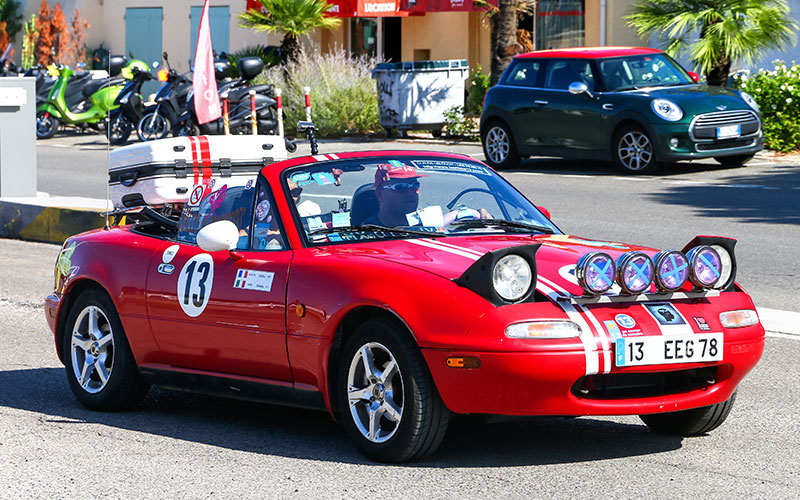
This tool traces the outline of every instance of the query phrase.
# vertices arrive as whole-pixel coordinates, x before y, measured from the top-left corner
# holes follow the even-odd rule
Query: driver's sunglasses
[[[392,190],[396,192],[404,192],[410,190],[418,190],[420,186],[420,183],[415,181],[416,182],[404,182],[384,185],[380,188],[385,189]]]
[[[290,195],[294,198],[296,198],[300,196],[303,190],[303,188],[301,187],[295,187],[290,190]]]

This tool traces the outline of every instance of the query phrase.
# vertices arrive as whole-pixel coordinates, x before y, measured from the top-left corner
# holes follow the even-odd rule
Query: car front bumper
[[[755,133],[726,139],[699,139],[690,133],[689,125],[682,123],[663,123],[652,125],[654,132],[654,142],[656,157],[663,162],[670,162],[717,157],[751,155],[763,149],[764,145],[763,131],[760,127]]]

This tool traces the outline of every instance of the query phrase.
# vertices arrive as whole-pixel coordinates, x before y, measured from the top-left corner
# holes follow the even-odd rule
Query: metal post
[[[229,105],[228,92],[225,92],[222,96],[223,112],[224,135],[230,135],[230,128],[229,109]]]
[[[282,96],[281,98],[282,91],[279,87],[275,89],[276,101],[278,128],[278,134],[280,137],[284,137],[283,110],[282,112]]]
[[[311,90],[309,86],[305,86],[304,89],[305,95],[306,117],[306,121],[312,121],[311,116],[310,90]]]
[[[258,123],[256,111],[256,93],[253,89],[249,91],[251,110],[251,115],[252,135],[258,135]]]

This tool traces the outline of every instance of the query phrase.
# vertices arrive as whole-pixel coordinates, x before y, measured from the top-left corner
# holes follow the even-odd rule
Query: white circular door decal
[[[214,265],[212,257],[208,254],[200,254],[189,259],[183,267],[180,273],[177,286],[177,298],[182,309],[189,317],[196,317],[202,314],[208,303],[213,284]]]

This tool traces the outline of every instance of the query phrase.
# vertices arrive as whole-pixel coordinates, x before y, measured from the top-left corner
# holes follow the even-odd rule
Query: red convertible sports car
[[[564,235],[541,210],[485,164],[465,156],[427,152],[383,151],[320,155],[272,162],[247,181],[236,176],[205,179],[190,191],[178,218],[145,207],[139,223],[79,234],[66,240],[55,268],[55,292],[46,298],[46,315],[72,391],[83,406],[106,411],[129,407],[141,401],[150,385],[326,410],[342,423],[357,448],[370,459],[394,462],[418,459],[433,452],[443,440],[451,414],[552,415],[637,415],[655,431],[685,436],[703,434],[722,424],[732,407],[738,384],[761,358],[765,335],[751,299],[735,281],[734,240],[704,235],[663,250]]]

